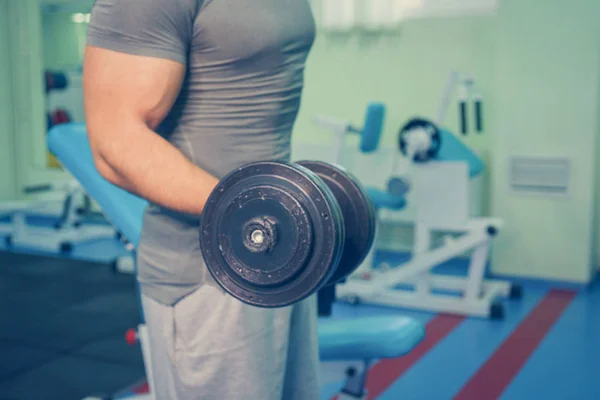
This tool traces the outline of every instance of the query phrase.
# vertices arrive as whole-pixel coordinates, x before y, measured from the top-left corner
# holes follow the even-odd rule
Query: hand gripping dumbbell
[[[222,179],[210,195],[203,212],[200,228],[200,241],[203,258],[213,278],[226,292],[245,303],[264,308],[284,307],[297,302],[315,293],[325,286],[340,282],[352,273],[362,262],[372,246],[375,234],[375,211],[361,184],[341,167],[319,161],[306,161],[294,163],[268,161],[252,163],[239,168]]]

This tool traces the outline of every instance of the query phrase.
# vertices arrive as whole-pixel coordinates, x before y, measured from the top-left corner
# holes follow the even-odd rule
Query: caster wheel
[[[488,225],[487,230],[488,235],[492,237],[497,235],[498,231],[499,230],[495,227],[493,226],[489,226]]]
[[[516,284],[512,284],[510,289],[509,298],[514,300],[518,300],[522,299],[523,295],[523,289],[521,285]]]
[[[360,300],[358,296],[350,296],[346,298],[346,300],[347,302],[352,305],[356,305],[360,304]]]
[[[495,303],[491,305],[490,310],[490,315],[491,319],[496,320],[500,320],[504,319],[504,307],[501,305],[503,304]]]
[[[357,372],[355,367],[351,366],[352,367],[348,367],[345,372],[347,378],[351,378],[355,376],[356,376]]]
[[[118,259],[117,259],[110,264],[110,268],[111,274],[115,276],[119,274],[118,263]]]
[[[71,253],[73,249],[73,244],[68,242],[64,242],[60,244],[60,252],[63,253]]]

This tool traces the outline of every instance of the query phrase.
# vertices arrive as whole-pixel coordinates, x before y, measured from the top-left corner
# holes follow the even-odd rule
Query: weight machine
[[[95,225],[84,223],[86,216],[91,213],[90,208],[90,202],[83,189],[76,181],[70,180],[54,183],[26,187],[24,191],[28,194],[45,194],[46,198],[37,200],[6,202],[0,204],[0,214],[9,220],[0,224],[0,232],[3,236],[7,247],[17,247],[64,253],[70,253],[76,244],[98,239],[114,238],[116,234],[115,229],[108,225]],[[56,222],[51,226],[35,226],[27,223],[27,216],[35,213],[49,215],[56,218]],[[53,209],[59,208],[61,209],[57,214]]]
[[[482,131],[482,97],[475,92],[475,81],[470,77],[452,71],[443,93],[435,122],[422,118],[413,118],[400,130],[398,141],[399,152],[394,158],[392,178],[388,182],[387,197],[402,198],[410,191],[416,212],[414,226],[414,242],[410,261],[395,267],[372,265],[373,255],[348,279],[336,287],[337,299],[354,303],[364,303],[498,319],[503,318],[503,306],[498,300],[505,297],[520,298],[522,294],[521,287],[506,281],[484,279],[491,242],[501,231],[503,220],[496,218],[474,218],[470,216],[469,191],[469,179],[480,174],[485,169],[480,157],[449,131],[441,129],[456,90],[460,88],[459,110],[462,134],[468,134],[468,113],[469,99],[474,101],[476,129]],[[466,276],[446,275],[432,272],[436,267],[445,262],[468,254],[470,260]],[[393,208],[381,201],[382,194],[374,192],[373,200],[380,218],[386,213],[397,211],[404,207]],[[408,167],[399,175],[398,169],[400,153],[408,159]],[[447,233],[441,244],[436,244],[435,235],[441,232]]]

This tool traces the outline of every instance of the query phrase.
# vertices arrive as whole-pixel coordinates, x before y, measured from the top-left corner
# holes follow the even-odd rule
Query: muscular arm
[[[86,117],[89,138],[96,166],[101,175],[110,182],[151,202],[176,211],[191,214],[201,214],[208,196],[219,180],[192,163],[178,150],[154,131],[171,108],[179,92],[185,73],[185,67],[180,63],[171,60],[121,53],[88,45],[84,63],[84,93]]]

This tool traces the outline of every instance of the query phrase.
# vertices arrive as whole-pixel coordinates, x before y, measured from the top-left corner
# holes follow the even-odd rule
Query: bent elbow
[[[92,123],[88,128],[88,136],[95,166],[99,174],[106,180],[114,185],[124,188],[130,186],[130,178],[132,178],[128,172],[132,170],[130,160],[125,156],[127,153],[127,148],[131,146],[128,134],[123,133],[133,131],[129,124],[120,121],[117,126],[106,126],[106,124],[101,126],[94,126]]]
[[[93,133],[91,126],[88,129],[88,136],[92,153],[94,165],[98,173],[105,179],[110,182],[114,184],[117,176],[114,166],[111,166],[110,159],[107,155],[103,145],[103,141],[98,139],[102,137]]]
[[[118,180],[119,182],[118,175],[114,169],[106,160],[102,155],[96,152],[93,152],[93,158],[95,167],[98,172],[104,179],[113,184],[118,185]]]
[[[111,183],[116,184],[116,174],[112,167],[101,157],[95,157],[94,160],[96,168],[99,174],[105,179]]]

